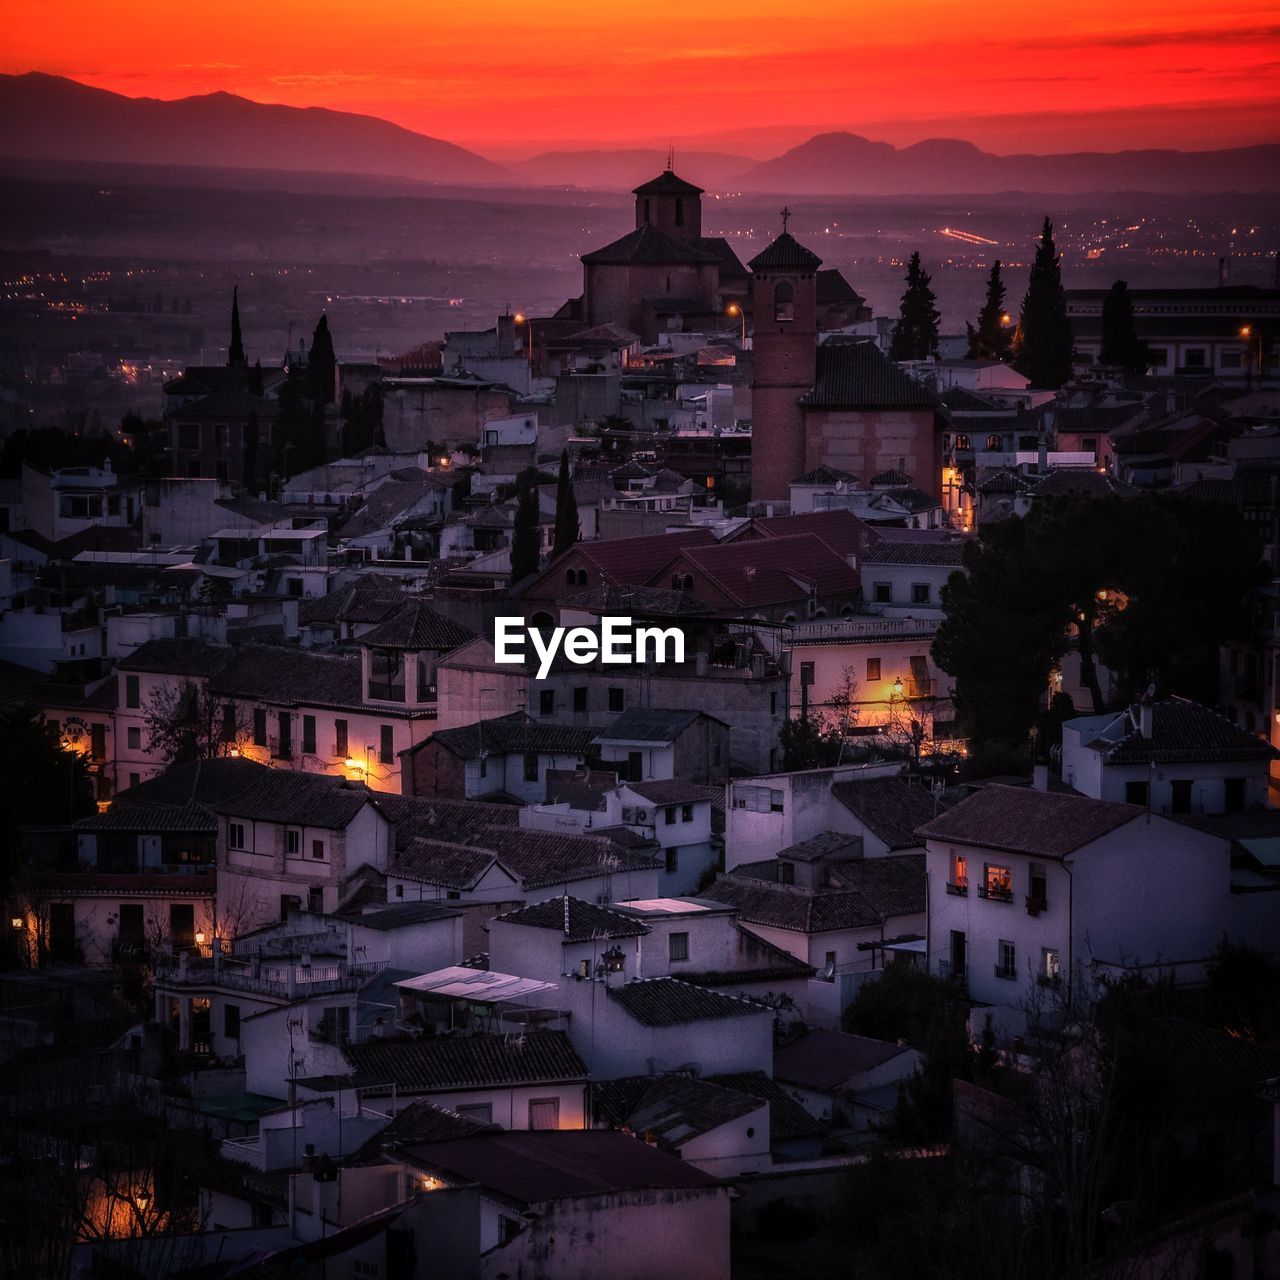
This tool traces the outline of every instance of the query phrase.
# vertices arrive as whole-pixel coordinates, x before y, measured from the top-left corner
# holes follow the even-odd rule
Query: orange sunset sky
[[[758,155],[774,154],[821,128],[846,128],[902,145],[929,136],[965,137],[996,151],[1115,150],[1130,146],[1217,147],[1280,137],[1280,3],[1081,0],[1049,5],[1027,0],[904,0],[900,3],[828,0],[718,0],[657,6],[576,0],[485,0],[473,5],[422,0],[223,0],[216,4],[160,0],[32,0],[7,6],[0,70],[53,72],[132,96],[176,97],[222,89],[264,101],[366,112],[506,158],[559,145],[683,143]]]

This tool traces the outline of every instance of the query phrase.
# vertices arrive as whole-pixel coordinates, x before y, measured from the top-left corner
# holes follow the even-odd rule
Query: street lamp
[[[741,317],[741,346],[745,351],[746,339],[746,318],[744,310],[739,304],[731,303],[726,309],[726,315]]]
[[[1245,324],[1238,331],[1239,337],[1245,341],[1245,353],[1246,381],[1247,388],[1251,388],[1253,375],[1253,331],[1252,326]],[[1260,332],[1257,336],[1258,368],[1258,373],[1260,380],[1262,375],[1262,341]]]

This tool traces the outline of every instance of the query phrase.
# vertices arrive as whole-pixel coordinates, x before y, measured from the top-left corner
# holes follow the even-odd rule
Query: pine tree
[[[511,583],[515,584],[537,572],[540,565],[539,526],[539,499],[537,486],[530,485],[521,489],[518,499],[514,523],[511,553]]]
[[[581,536],[580,519],[571,477],[567,448],[562,453],[557,485],[556,509],[553,554],[557,556],[578,542]]]
[[[335,396],[336,357],[326,315],[322,314],[314,330],[308,365],[307,395],[321,405],[333,404]]]
[[[931,276],[922,269],[919,251],[913,253],[909,261],[905,289],[901,302],[900,318],[895,326],[891,340],[890,355],[893,360],[919,360],[926,359],[937,352],[940,315],[936,308],[936,299],[931,287]]]
[[[233,302],[231,316],[231,339],[228,354],[228,367],[242,366],[247,363],[242,339],[241,324],[238,303],[238,284],[233,289]]]
[[[1145,373],[1149,363],[1147,344],[1138,336],[1131,297],[1125,281],[1115,281],[1103,303],[1100,362],[1104,365],[1114,365],[1134,373]]]
[[[1008,357],[1011,335],[1006,325],[1007,319],[1005,308],[1006,290],[1001,277],[1001,262],[996,259],[989,275],[985,302],[979,313],[976,327],[970,323],[966,325],[969,346],[967,355],[970,359],[991,360],[1004,360]]]
[[[1013,344],[1013,363],[1015,368],[1029,378],[1033,388],[1056,389],[1069,380],[1072,371],[1073,339],[1051,220],[1046,216],[1039,245],[1036,250]]]

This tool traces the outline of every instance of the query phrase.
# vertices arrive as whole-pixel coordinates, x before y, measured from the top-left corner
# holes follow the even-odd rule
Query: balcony
[[[968,892],[967,880],[963,882],[947,882],[946,889],[947,894],[954,896],[967,896]]]
[[[1011,888],[988,884],[979,886],[977,892],[979,898],[1009,904],[1013,903],[1013,893]]]

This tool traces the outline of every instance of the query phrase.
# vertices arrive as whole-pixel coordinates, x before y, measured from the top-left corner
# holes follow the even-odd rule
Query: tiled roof
[[[389,876],[410,879],[459,891],[471,890],[497,858],[491,849],[420,837],[411,840],[397,855],[388,868]]]
[[[630,1077],[592,1085],[593,1115],[631,1132],[668,1150],[678,1150],[688,1141],[759,1110],[767,1104],[761,1098],[686,1075],[667,1075],[655,1077]]]
[[[472,801],[406,796],[393,793],[378,793],[378,806],[396,825],[396,847],[403,848],[417,837],[446,841],[466,841],[482,835],[494,839],[493,828],[518,827],[519,811],[513,806]]]
[[[814,389],[805,398],[805,404],[811,408],[935,409],[938,402],[933,392],[915,380],[879,350],[873,342],[832,342],[821,343],[817,351],[817,365]]]
[[[770,1103],[770,1139],[773,1144],[800,1139],[817,1137],[826,1132],[826,1126],[814,1118],[777,1083],[761,1071],[751,1072],[729,1073],[706,1077],[712,1082],[762,1099]]]
[[[698,240],[677,239],[661,231],[656,226],[646,224],[602,247],[582,255],[580,260],[585,264],[645,264],[656,265],[679,264],[699,264],[719,261],[719,256],[706,249]]]
[[[782,516],[758,517],[751,520],[748,528],[751,533],[773,538],[791,537],[800,534],[811,534],[817,537],[836,554],[843,558],[860,553],[868,536],[868,528],[852,511],[843,510],[813,512]],[[749,536],[741,534],[732,541],[747,541]]]
[[[917,830],[917,837],[1050,858],[1062,858],[1143,815],[1145,810],[1138,806],[1101,801],[1072,794],[1001,785],[986,786]]]
[[[789,1044],[774,1050],[774,1074],[778,1080],[819,1091],[830,1091],[838,1089],[853,1077],[887,1062],[911,1050],[896,1043],[829,1030],[811,1030]]]
[[[131,803],[127,794],[105,812],[90,816],[75,823],[76,829],[88,831],[109,830],[149,833],[217,832],[217,818],[213,811],[205,805],[194,802],[182,805]]]
[[[1103,752],[1107,763],[1115,765],[1222,761],[1267,760],[1277,754],[1267,742],[1233,723],[1224,716],[1200,704],[1178,697],[1172,697],[1151,703],[1151,738],[1144,738],[1128,712],[1124,714],[1127,732],[1113,742],[1108,734],[1089,745]]]
[[[862,838],[845,832],[826,831],[783,848],[776,856],[778,860],[807,861],[832,859],[837,855],[844,857],[861,857]]]
[[[748,929],[735,920],[734,928],[738,938],[738,955],[740,967],[709,971],[681,971],[683,980],[704,987],[739,987],[749,984],[813,977],[816,971],[814,967]]]
[[[1003,469],[995,472],[979,483],[977,487],[979,492],[985,494],[1008,494],[1025,492],[1032,488],[1032,483],[1018,473],[1007,469]]]
[[[912,480],[911,476],[898,469],[889,469],[872,476],[869,484],[874,488],[889,488],[909,486]]]
[[[571,1198],[611,1195],[626,1191],[716,1188],[719,1180],[693,1165],[623,1133],[602,1130],[508,1131],[434,1144],[423,1149],[418,1159],[458,1182],[473,1183],[525,1206]]]
[[[579,543],[564,553],[565,557],[580,555],[597,570],[605,581],[626,585],[643,585],[653,576],[654,566],[663,563],[684,546],[714,544],[715,538],[709,529],[698,527],[665,534]],[[560,557],[547,570],[555,581],[562,581],[563,576],[554,573]]]
[[[820,257],[801,244],[785,230],[769,245],[746,264],[753,271],[772,270],[794,270],[804,272],[816,272],[821,265]]]
[[[703,189],[678,177],[672,170],[666,169],[657,177],[633,189],[634,195],[690,195],[699,196],[703,193]]]
[[[690,592],[639,585],[622,585],[610,583],[568,597],[562,601],[564,606],[604,614],[628,616],[701,616],[711,613],[712,609]]]
[[[799,486],[825,486],[840,483],[856,483],[857,477],[851,473],[823,464],[813,470],[791,480],[789,484]]]
[[[619,987],[608,987],[608,995],[639,1023],[648,1026],[669,1026],[705,1020],[716,1020],[768,1012],[767,1007],[742,997],[725,995],[669,977],[633,980]]]
[[[684,563],[700,574],[721,591],[736,607],[747,608],[791,602],[809,596],[805,584],[811,584],[820,596],[856,593],[860,582],[858,572],[815,533],[798,533],[784,537],[762,538],[739,538],[712,546],[690,546],[652,576],[661,578]]]
[[[313,626],[343,622],[363,624],[375,624],[386,620],[402,606],[406,598],[402,591],[380,574],[367,573],[344,585],[334,588],[322,597],[304,600],[299,607],[300,623]]]
[[[629,782],[625,784],[629,790],[658,806],[691,804],[707,802],[708,798],[704,788],[688,782],[680,778],[673,778],[648,782]]]
[[[642,936],[650,930],[634,919],[615,911],[566,895],[559,898],[554,898],[496,917],[501,922],[528,927],[553,930],[561,934],[564,942],[573,943],[608,938]]]
[[[139,803],[184,806],[195,802],[223,815],[281,823],[287,823],[342,830],[366,804],[378,797],[360,784],[349,783],[337,777],[271,768],[243,758],[223,758],[178,765],[121,793],[117,803],[130,807]]]
[[[354,1163],[373,1162],[384,1150],[410,1144],[421,1144],[453,1140],[482,1133],[499,1131],[499,1126],[457,1112],[420,1098],[397,1113],[388,1125],[362,1146],[352,1157]]]
[[[857,293],[838,269],[818,270],[816,277],[816,303],[820,306],[838,304],[860,306],[865,305],[865,298]]]
[[[562,1031],[533,1031],[514,1038],[500,1033],[391,1042],[375,1040],[344,1046],[343,1053],[361,1081],[368,1085],[383,1084],[414,1092],[451,1089],[495,1087],[585,1080],[588,1070]]]
[[[921,913],[925,906],[925,871],[923,855],[901,855],[884,858],[866,858],[834,864],[831,873],[838,885],[828,889],[810,890],[739,875],[721,875],[702,895],[735,907],[741,922],[809,933],[878,927],[891,917]]]
[[[217,671],[231,659],[234,651],[228,646],[212,645],[197,639],[156,639],[145,642],[119,661],[116,669],[127,672],[142,672],[200,677],[208,676]]]
[[[1034,485],[1032,493],[1035,498],[1067,496],[1099,497],[1106,496],[1132,497],[1139,495],[1139,490],[1107,473],[1099,472],[1091,468],[1058,468],[1051,471]]]
[[[523,712],[515,712],[508,715],[450,729],[438,730],[417,749],[434,743],[461,759],[478,759],[481,753],[496,754],[534,752],[552,754],[585,755],[595,735],[590,728],[552,724],[536,721]]]
[[[389,619],[375,627],[360,639],[362,644],[375,647],[411,650],[452,650],[476,638],[474,632],[433,609],[423,602],[415,600],[408,603]]]
[[[958,539],[948,542],[918,543],[883,542],[869,549],[864,557],[863,564],[960,566],[963,562],[963,555],[967,540]]]
[[[294,646],[258,644],[246,644],[235,647],[231,660],[224,664],[208,682],[213,693],[289,706],[307,706],[364,707],[360,657],[355,653],[329,654]]]
[[[832,796],[858,819],[870,833],[892,850],[918,847],[921,843],[915,833],[920,826],[932,820],[940,810],[949,807],[953,800],[938,801],[928,788],[900,777],[837,782],[832,787]]]
[[[193,417],[208,418],[229,418],[248,417],[255,414],[264,420],[275,418],[278,408],[278,403],[242,389],[220,391],[172,410],[172,416],[179,420]]]
[[[696,721],[700,713],[696,710],[681,710],[650,708],[635,708],[624,712],[596,737],[600,741],[625,741],[672,742]]]
[[[349,910],[338,913],[351,924],[380,931],[389,931],[418,924],[456,918],[462,914],[458,909],[441,902],[398,902],[384,903],[371,910]]]

